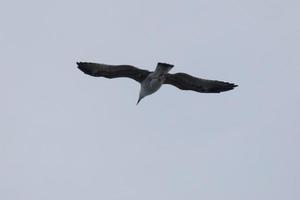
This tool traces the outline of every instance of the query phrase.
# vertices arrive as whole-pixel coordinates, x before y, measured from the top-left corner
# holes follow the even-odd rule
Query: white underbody
[[[141,86],[138,103],[139,103],[140,100],[146,96],[150,95],[154,93],[160,89],[165,80],[165,76],[172,67],[168,67],[166,68],[165,66],[163,67],[158,66],[155,71],[149,74],[143,82],[141,82]]]
[[[151,73],[141,84],[141,91],[144,95],[148,95],[152,94],[158,90],[159,90],[163,83],[163,82],[162,78],[158,75],[154,73]]]

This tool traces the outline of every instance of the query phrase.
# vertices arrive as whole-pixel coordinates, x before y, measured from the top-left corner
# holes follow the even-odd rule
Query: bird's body
[[[166,78],[166,76],[165,76],[173,66],[171,65],[159,63],[155,71],[150,73],[141,83],[141,87],[139,97],[137,104],[141,101],[140,100],[146,96],[150,95],[159,90]]]
[[[141,90],[140,92],[148,95],[152,94],[158,90],[159,90],[163,83],[163,79],[159,76],[158,76],[154,73],[150,73],[146,78],[141,84]]]
[[[154,73],[150,73],[143,82],[141,82],[140,92],[139,94],[139,98],[137,104],[141,101],[140,100],[146,96],[150,95],[154,93],[159,90],[162,85],[162,79],[158,77],[156,77]]]
[[[155,71],[151,72],[146,70],[139,69],[135,67],[128,65],[110,65],[94,63],[79,62],[77,64],[79,69],[85,73],[92,76],[101,77],[111,78],[124,77],[128,77],[138,81],[141,85],[139,96],[137,104],[139,103],[141,99],[158,91],[163,84],[170,84],[183,90],[193,90],[198,92],[207,93],[217,93],[230,90],[237,86],[237,85],[230,83],[219,81],[209,80],[197,78],[184,73],[169,74],[168,72],[175,66],[165,63],[158,63]]]

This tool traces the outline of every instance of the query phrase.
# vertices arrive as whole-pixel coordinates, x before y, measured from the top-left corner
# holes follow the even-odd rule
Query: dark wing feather
[[[81,62],[77,62],[78,68],[85,73],[92,76],[98,77],[115,78],[122,77],[126,77],[131,78],[139,82],[141,82],[147,77],[150,72],[149,71],[140,69],[133,66],[127,65],[111,65],[96,63]]]
[[[164,84],[170,84],[180,89],[185,90],[191,90],[203,93],[218,93],[226,91],[231,90],[235,87],[237,87],[238,86],[232,83],[225,82],[213,80],[208,80],[194,77],[190,75],[183,73],[177,73],[175,74],[167,74],[166,77]]]

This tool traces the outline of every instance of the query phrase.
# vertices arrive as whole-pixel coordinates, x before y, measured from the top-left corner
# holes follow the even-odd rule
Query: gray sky
[[[61,0],[41,1],[35,0],[21,1],[0,1],[0,51],[1,63],[0,86],[0,199],[11,200],[61,200],[70,199],[141,200],[165,199],[248,200],[296,200],[300,199],[300,163],[299,159],[300,133],[299,117],[300,105],[300,57],[300,2],[295,0],[261,0],[237,1],[170,0],[162,1],[115,0],[81,1]],[[136,107],[139,86],[136,82],[126,79],[110,80],[86,76],[76,68],[75,61],[90,61],[114,64],[130,64],[152,70],[158,61],[174,64],[173,72],[186,72],[200,77],[234,82],[240,85],[236,90],[221,94],[203,94],[182,91],[167,85],[155,94],[146,98]]]

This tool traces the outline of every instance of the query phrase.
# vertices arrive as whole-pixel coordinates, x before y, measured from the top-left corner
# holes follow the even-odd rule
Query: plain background
[[[82,1],[60,0],[43,1],[39,0],[15,1],[1,0],[0,5],[0,54],[1,62],[0,85],[0,199],[7,200],[99,199],[112,200],[168,199],[245,200],[300,200],[300,164],[299,160],[300,130],[299,120],[300,102],[299,76],[300,72],[300,2],[296,0],[251,0],[246,1],[230,0],[164,0],[114,0]],[[239,85],[235,90],[220,94],[202,94],[180,90],[166,84],[157,93],[144,99],[136,106],[140,85],[130,79],[118,79],[112,80],[90,77],[79,71],[76,66],[76,61],[89,61],[113,64],[130,64],[150,70],[155,68],[157,62],[166,62],[176,65],[171,72],[186,72],[199,77],[233,82]]]

